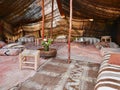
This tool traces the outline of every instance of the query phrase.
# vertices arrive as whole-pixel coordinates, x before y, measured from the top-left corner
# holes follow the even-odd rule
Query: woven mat
[[[93,90],[95,83],[98,69],[99,65],[100,64],[91,63],[87,62],[75,61],[73,59],[71,64],[69,64],[65,61],[67,60],[55,59],[50,59],[52,60],[48,60],[44,65],[40,67],[35,75],[24,82],[10,89],[13,90],[44,90]]]
[[[75,61],[72,62],[73,66],[71,70],[68,78],[64,86],[64,89],[62,90],[94,90],[94,88],[96,81],[97,73],[99,69],[99,67],[100,65],[96,63],[89,62],[77,61],[73,60]]]

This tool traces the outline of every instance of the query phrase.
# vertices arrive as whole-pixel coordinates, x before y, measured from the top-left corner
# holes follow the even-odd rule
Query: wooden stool
[[[102,36],[101,39],[101,41],[106,42],[111,42],[111,36]]]
[[[20,69],[24,68],[28,68],[32,69],[37,70],[38,64],[38,60],[40,56],[40,51],[38,50],[26,50],[26,49],[21,53],[19,55],[19,65]],[[27,57],[34,57],[34,61],[27,60]],[[31,65],[33,66],[30,66]]]

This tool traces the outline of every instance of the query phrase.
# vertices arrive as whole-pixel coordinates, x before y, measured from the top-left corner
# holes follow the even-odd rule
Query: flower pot
[[[49,48],[49,51],[45,51],[44,48],[40,48],[37,50],[40,50],[40,57],[48,58],[53,57],[55,57],[57,53],[57,50],[54,48]]]
[[[49,46],[45,45],[47,46],[44,46],[44,50],[47,51],[49,51]]]

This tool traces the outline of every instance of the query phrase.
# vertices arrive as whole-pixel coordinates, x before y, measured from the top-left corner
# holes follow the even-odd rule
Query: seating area
[[[0,43],[1,48],[0,48],[0,54],[1,56],[16,56],[16,55],[19,55],[20,52],[22,52],[25,49],[25,46],[18,42],[17,43],[13,42],[13,43],[9,43],[9,44],[5,43],[5,42],[1,41],[2,43]],[[4,44],[3,44],[4,43]]]
[[[95,43],[100,42],[100,39],[93,37],[79,37],[81,38],[76,38],[78,39],[74,41],[79,42],[84,42],[85,41],[89,43],[90,44],[97,44]]]
[[[32,35],[27,35],[18,39],[18,42],[25,43],[30,42],[34,42],[35,41],[35,37]]]
[[[95,86],[95,90],[104,90],[100,88],[109,87],[109,85],[107,84],[103,84],[104,87],[101,86],[102,83],[108,83],[106,82],[101,82],[104,81],[103,78],[108,78],[106,79],[113,78],[114,75],[116,78],[116,70],[117,72],[119,71],[119,67],[114,66],[116,65],[111,65],[108,63],[110,56],[109,54],[113,52],[120,52],[120,49],[118,48],[104,48],[98,49],[95,47],[95,43],[99,42],[99,39],[95,38],[90,38],[84,37],[86,41],[88,41],[92,42],[85,46],[81,45],[79,41],[76,41],[79,43],[75,44],[76,40],[70,43],[73,45],[71,47],[72,51],[71,55],[71,59],[80,61],[84,61],[89,62],[87,61],[94,63],[101,63],[97,78],[97,82]],[[36,46],[35,41],[33,42],[27,42],[24,44],[22,46],[20,42],[16,43],[4,44],[0,51],[6,55],[3,56],[13,56],[14,59],[14,56],[19,56],[19,65],[18,65],[20,70],[31,70],[31,69],[36,71],[38,70],[40,66],[39,66],[38,62],[42,60],[41,58],[45,59],[48,59],[52,57],[46,58],[44,58],[44,56],[41,55],[43,55],[40,48],[42,47],[43,50],[43,48],[41,44]],[[67,51],[66,53],[67,47],[67,43],[65,42],[54,42],[49,46],[54,49],[57,50],[55,55],[54,58],[60,58],[65,60],[66,58],[67,60]],[[13,49],[18,49],[18,48],[22,50],[20,51],[19,52],[19,53],[11,55],[10,52],[10,48],[13,52],[15,50]],[[111,73],[109,75],[104,73],[109,72],[109,68]],[[8,51],[4,51],[4,52],[1,50],[9,50],[9,53]],[[114,88],[118,88],[120,86],[118,86]],[[116,69],[112,71],[111,70],[111,69]],[[119,72],[117,75],[119,76]],[[43,57],[39,58],[41,56]],[[35,50],[35,54],[34,52]],[[87,54],[87,58],[86,56]],[[114,74],[115,72],[115,76]],[[38,51],[40,52],[37,52]],[[78,52],[79,51],[81,52]],[[92,54],[93,53],[95,54]],[[94,56],[91,56],[92,55]],[[32,57],[34,58],[31,58]],[[105,86],[106,85],[108,86]]]
[[[120,0],[0,0],[0,90],[120,90]]]

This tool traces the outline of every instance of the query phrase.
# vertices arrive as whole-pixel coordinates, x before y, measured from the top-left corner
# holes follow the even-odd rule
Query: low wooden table
[[[40,57],[48,58],[53,57],[55,57],[57,53],[57,50],[54,48],[50,48],[49,51],[44,51],[44,48],[41,48],[37,50],[40,50]]]
[[[111,42],[111,36],[101,36],[101,41],[106,42]]]

